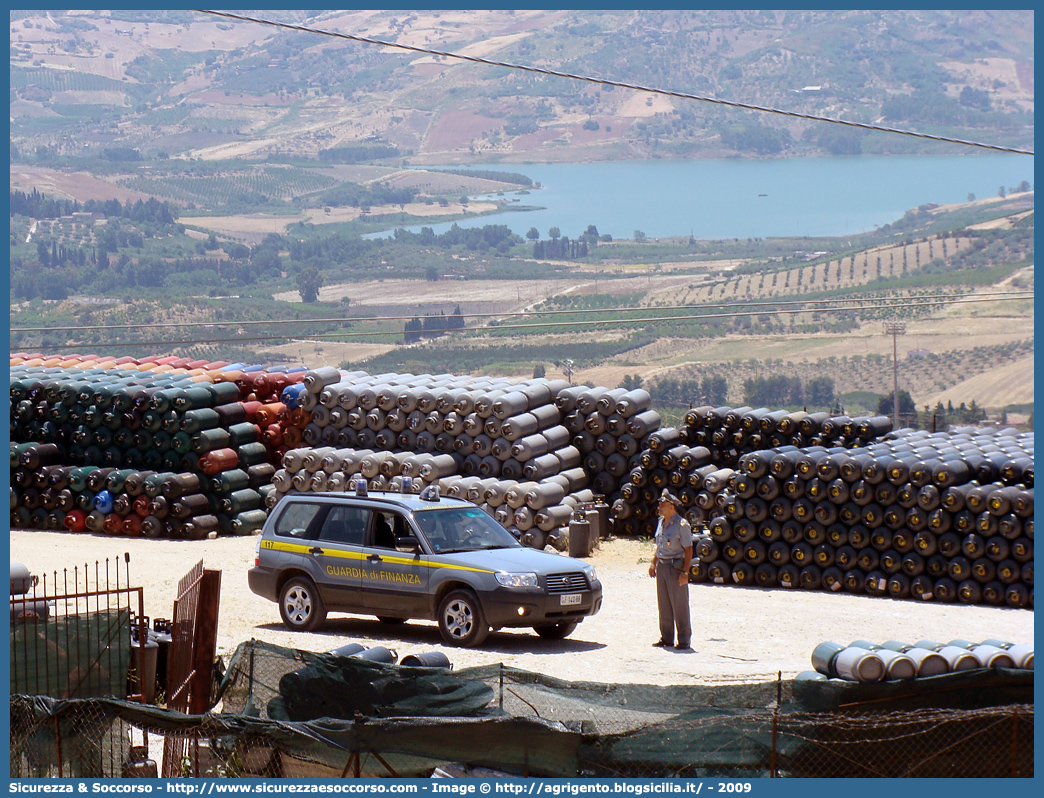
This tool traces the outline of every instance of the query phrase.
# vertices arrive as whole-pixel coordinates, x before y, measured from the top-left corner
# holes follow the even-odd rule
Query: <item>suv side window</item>
[[[361,507],[335,506],[330,509],[319,536],[321,540],[325,541],[358,546],[364,545],[371,510]]]
[[[277,536],[308,540],[314,539],[317,535],[321,519],[327,508],[326,504],[297,502],[288,505],[280,515],[274,527],[274,532]]]
[[[397,513],[377,511],[374,515],[372,546],[374,547],[394,549],[396,537],[405,537],[413,534],[405,518]]]

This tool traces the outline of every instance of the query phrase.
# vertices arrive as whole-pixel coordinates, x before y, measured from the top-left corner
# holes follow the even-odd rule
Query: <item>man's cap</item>
[[[666,489],[664,489],[659,499],[660,502],[668,502],[679,508],[682,508],[682,501]]]

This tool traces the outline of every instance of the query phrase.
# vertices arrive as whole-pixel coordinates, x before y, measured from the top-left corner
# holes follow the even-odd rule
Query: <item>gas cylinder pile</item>
[[[104,360],[97,356],[14,355],[11,360],[11,526],[189,538],[254,532],[282,494],[292,491],[347,491],[360,478],[372,489],[419,493],[427,484],[480,506],[529,546],[566,549],[573,510],[609,506],[616,535],[653,535],[657,497],[665,487],[677,495],[696,533],[693,578],[713,583],[822,590],[1031,608],[1033,604],[1033,433],[968,429],[936,434],[906,429],[893,431],[887,417],[850,417],[760,408],[701,407],[688,411],[682,428],[663,427],[647,391],[569,385],[565,380],[511,380],[445,375],[347,372],[331,367],[305,370],[162,358]]]
[[[901,598],[1033,608],[1033,437],[1010,429],[987,433],[976,429],[934,434],[904,429],[863,447],[781,447],[741,454],[732,473],[719,470],[705,476],[703,496],[697,495],[691,518],[705,521],[707,532],[694,542],[695,579],[720,583],[837,591]]]
[[[810,657],[815,671],[806,671],[797,676],[798,681],[821,681],[825,679],[838,679],[854,682],[872,682],[923,678],[983,668],[999,668],[1025,670],[1034,670],[1034,650],[1032,644],[1019,644],[993,639],[977,643],[957,639],[944,644],[931,640],[922,640],[912,644],[891,640],[878,645],[860,639],[845,647],[829,640],[817,646]]]
[[[275,465],[286,450],[283,437],[301,439],[301,427],[295,428],[278,399],[280,391],[303,378],[304,370],[262,370],[261,366],[171,358],[105,360],[98,356],[43,357],[17,354],[11,358],[11,526],[197,539],[212,533],[247,534],[261,527],[264,520],[263,494],[270,491]]]
[[[825,413],[790,412],[748,407],[706,407],[689,410],[682,427],[651,430],[646,439],[647,447],[639,453],[639,465],[629,472],[619,500],[613,503],[612,512],[618,532],[634,535],[651,535],[655,528],[655,501],[665,487],[682,501],[687,519],[696,527],[704,525],[723,513],[723,504],[736,498],[735,482],[741,460],[748,452],[769,451],[773,454],[812,452],[827,451],[826,446],[838,451],[865,443],[891,431],[891,422],[885,417],[860,418],[832,417]],[[724,515],[742,514],[743,506],[735,505]]]
[[[659,426],[659,415],[649,410],[650,398],[646,391],[570,386],[566,381],[536,379],[520,382],[449,375],[370,374],[325,368],[308,372],[301,384],[283,390],[284,403],[311,415],[302,433],[306,446],[288,451],[273,481],[277,493],[268,498],[272,505],[280,494],[292,491],[348,490],[355,479],[366,479],[369,489],[419,493],[426,485],[437,484],[442,493],[478,504],[525,543],[540,549],[548,543],[564,549],[567,543],[566,531],[573,509],[600,496],[617,494],[620,481],[635,463],[642,439]]]

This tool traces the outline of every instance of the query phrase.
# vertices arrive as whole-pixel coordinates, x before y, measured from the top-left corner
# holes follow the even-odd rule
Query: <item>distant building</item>
[[[930,350],[926,349],[912,349],[908,351],[908,357],[911,358],[921,359],[925,359],[931,354]]]

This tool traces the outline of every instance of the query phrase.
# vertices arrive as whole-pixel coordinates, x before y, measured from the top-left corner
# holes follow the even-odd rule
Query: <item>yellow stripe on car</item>
[[[419,562],[414,558],[396,557],[381,555],[382,561],[388,564],[417,565],[429,568],[443,568],[481,573],[494,573],[494,570],[447,563],[427,561]],[[278,541],[261,540],[261,548],[300,554],[309,554],[312,548],[320,547],[313,543],[311,545]],[[323,549],[323,555],[349,560],[367,560],[370,555],[355,551],[347,551],[336,549]]]

